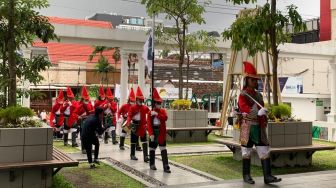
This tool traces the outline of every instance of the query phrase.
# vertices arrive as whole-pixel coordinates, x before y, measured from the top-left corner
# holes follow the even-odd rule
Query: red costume
[[[152,116],[150,111],[147,115],[147,127],[149,136],[154,135],[153,128],[154,125],[153,124],[154,121],[153,118],[157,118],[157,120],[155,122],[160,122],[159,128],[158,143],[159,145],[163,145],[165,143],[166,139],[166,122],[168,118],[167,114],[165,109],[161,108],[154,108],[154,111],[158,114],[154,116]],[[162,100],[159,95],[156,89],[154,89],[153,99],[155,102],[162,103]],[[160,121],[157,121],[158,120]]]
[[[110,89],[111,88],[107,88],[106,93],[106,97],[109,101],[108,102],[108,110],[109,108],[113,116],[113,125],[116,126],[116,116],[117,108],[117,104],[118,103],[114,102],[114,97]]]
[[[168,155],[166,147],[166,122],[168,118],[165,109],[161,108],[162,102],[163,102],[156,89],[155,87],[153,90],[153,97],[154,109],[147,114],[147,125],[149,137],[150,138],[149,142],[150,152],[149,151],[150,157],[150,169],[152,170],[156,170],[155,161],[155,151],[158,145],[159,146],[160,146],[161,153],[164,172],[169,173],[171,173],[168,161]]]
[[[140,123],[138,128],[137,129],[136,134],[141,137],[145,136],[146,130],[146,123],[147,125],[146,116],[149,111],[150,111],[148,107],[144,105],[132,105],[129,110],[127,120],[127,124],[129,127],[133,119],[134,120],[135,116],[139,116]],[[138,86],[136,94],[136,99],[139,99],[144,100],[144,97],[140,88]]]
[[[79,106],[79,104],[78,102],[74,100],[74,95],[70,87],[67,87],[67,96],[68,100],[64,103],[64,105],[62,109],[62,113],[63,112],[65,117],[69,117],[67,119],[66,125],[70,128],[72,128],[74,127],[76,122],[77,122],[78,117],[77,110]],[[68,99],[72,99],[71,101]]]
[[[86,116],[90,114],[94,114],[94,109],[90,100],[90,98],[88,94],[87,88],[84,86],[83,85],[81,96],[82,94],[82,99],[83,99],[79,104],[79,109],[78,107],[77,114],[80,116]]]
[[[94,108],[100,107],[104,110],[106,110],[108,107],[108,102],[105,98],[104,88],[101,86],[99,89],[99,99],[95,101]]]
[[[61,109],[63,105],[64,99],[63,92],[64,91],[60,90],[55,102],[55,103],[52,107],[50,114],[50,126],[53,127],[61,127],[63,125],[64,121],[64,119],[61,113]],[[58,117],[55,121],[55,117],[58,116]]]

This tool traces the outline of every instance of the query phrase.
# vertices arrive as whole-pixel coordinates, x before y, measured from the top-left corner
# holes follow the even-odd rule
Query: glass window
[[[135,25],[137,24],[137,19],[135,18],[131,18],[130,20],[130,24]]]

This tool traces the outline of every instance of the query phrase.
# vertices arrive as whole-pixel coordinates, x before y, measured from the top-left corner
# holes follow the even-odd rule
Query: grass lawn
[[[65,153],[75,153],[80,151],[79,149],[75,147],[71,147],[71,143],[69,146],[64,146],[64,145],[63,141],[54,141],[53,144],[53,146]]]
[[[233,160],[232,153],[226,153],[224,154],[207,155],[187,156],[170,156],[169,159],[183,164],[205,172],[226,180],[235,179],[241,179],[242,166],[241,162]],[[322,151],[316,152],[313,156],[313,162],[312,166],[304,167],[290,167],[276,168],[272,168],[272,172],[277,175],[286,174],[298,173],[319,171],[328,170],[336,170],[336,160],[335,162],[336,155],[336,151]],[[251,175],[255,177],[263,175],[261,167],[253,166],[251,168]]]
[[[131,178],[126,175],[103,163],[95,169],[89,169],[88,163],[81,163],[78,167],[70,168],[66,168],[62,169],[58,175],[53,178],[53,188],[112,188],[140,188],[145,186],[143,184]]]
[[[325,145],[330,146],[335,146],[336,148],[336,142],[330,142],[321,140],[313,139],[313,144]]]

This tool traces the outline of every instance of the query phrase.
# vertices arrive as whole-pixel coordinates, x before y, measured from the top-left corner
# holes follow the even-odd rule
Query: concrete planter
[[[43,127],[39,128],[0,128],[0,153],[7,155],[0,155],[0,163],[21,162],[28,162],[48,160],[52,160],[52,151],[53,133],[52,128],[48,127]]]
[[[208,112],[205,110],[167,110],[168,119],[167,122],[167,127],[176,128],[184,128],[203,127],[207,127],[208,125]],[[167,136],[167,140],[175,142],[200,142],[207,141],[207,137],[204,131],[193,131],[192,135],[190,135],[190,131],[178,131],[176,137],[174,138],[168,135]]]
[[[271,148],[272,147],[290,147],[303,146],[312,145],[312,122],[284,122],[276,123],[270,122],[267,127],[266,131]],[[239,142],[240,134],[240,130],[234,129],[233,133],[233,137],[234,141]]]
[[[279,123],[269,123],[266,131],[267,133],[269,142],[271,147],[275,148],[288,147],[295,147],[312,145],[312,122],[281,122]],[[291,153],[284,153],[276,157],[271,155],[272,161],[272,166],[278,167],[291,166],[307,166],[312,164],[312,157],[307,157],[306,152],[299,152],[293,156]],[[251,157],[251,162],[252,164],[260,166],[261,164],[259,157],[254,150]],[[233,140],[239,143],[240,134],[240,130],[234,129],[233,134]],[[235,160],[241,160],[241,151],[238,147],[233,156]]]

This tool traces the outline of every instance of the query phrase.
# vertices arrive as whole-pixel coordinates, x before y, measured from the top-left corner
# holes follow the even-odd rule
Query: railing
[[[319,127],[327,129],[326,135],[322,135],[322,138],[320,139],[324,139],[326,140],[336,142],[336,122],[333,123],[333,122],[318,121],[314,121],[312,126]]]

